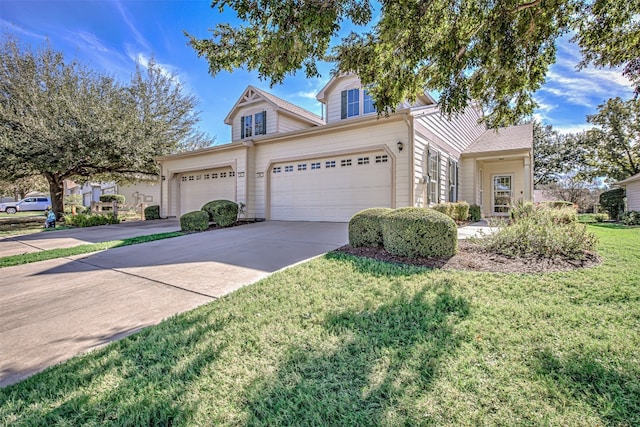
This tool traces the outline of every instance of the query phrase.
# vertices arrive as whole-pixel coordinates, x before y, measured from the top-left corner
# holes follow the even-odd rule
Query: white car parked
[[[8,214],[14,214],[19,211],[21,212],[26,211],[45,211],[47,207],[51,206],[51,200],[47,197],[39,197],[28,197],[17,202],[0,203],[0,212],[5,212]]]

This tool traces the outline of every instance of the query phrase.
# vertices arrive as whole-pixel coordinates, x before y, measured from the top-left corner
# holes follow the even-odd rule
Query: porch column
[[[524,201],[533,201],[532,182],[532,174],[531,159],[529,155],[524,158]]]

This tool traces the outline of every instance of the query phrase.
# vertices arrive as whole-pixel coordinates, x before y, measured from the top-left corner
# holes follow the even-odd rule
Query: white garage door
[[[271,172],[271,219],[280,220],[347,222],[357,212],[363,209],[373,207],[391,207],[391,159],[381,151],[376,153],[351,155],[313,160],[291,162],[273,165]]]
[[[235,172],[230,168],[223,168],[186,172],[179,177],[180,181],[180,211],[181,215],[196,210],[200,210],[205,203],[213,200],[224,199],[236,201],[236,181]]]

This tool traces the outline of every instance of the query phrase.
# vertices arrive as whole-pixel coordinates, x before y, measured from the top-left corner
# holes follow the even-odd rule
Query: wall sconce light
[[[167,180],[166,179],[166,178],[163,174],[161,177],[162,182],[163,181]]]
[[[404,146],[403,142],[399,141],[397,143],[397,147],[399,151],[402,151],[403,150],[403,146]]]
[[[244,177],[245,173],[243,172],[238,172],[237,175],[239,177]]]
[[[257,177],[260,178],[264,177],[264,172],[257,172]]]

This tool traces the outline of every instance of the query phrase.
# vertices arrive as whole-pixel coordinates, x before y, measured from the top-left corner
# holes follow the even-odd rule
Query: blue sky
[[[56,50],[64,51],[66,59],[76,58],[95,69],[115,76],[124,81],[129,80],[137,61],[143,64],[152,57],[164,68],[173,73],[199,101],[198,108],[201,113],[200,129],[216,137],[216,144],[229,142],[231,129],[222,122],[247,85],[255,85],[318,114],[322,112],[314,96],[329,79],[330,64],[320,64],[321,79],[308,79],[301,73],[287,78],[284,84],[270,88],[267,82],[260,81],[255,74],[239,69],[232,73],[222,72],[215,77],[209,76],[206,58],[199,58],[187,44],[186,31],[200,38],[208,37],[208,30],[218,23],[235,21],[235,14],[228,10],[221,14],[217,9],[212,9],[208,0],[169,1],[145,0],[111,1],[76,0],[72,1],[0,0],[0,27],[34,46],[38,46],[48,38]],[[619,96],[628,100],[633,94],[631,86],[618,70],[585,69],[577,72],[575,68],[580,59],[579,50],[565,38],[558,42],[558,59],[549,71],[546,84],[534,95],[539,105],[534,117],[563,132],[574,132],[588,128],[585,115],[596,113],[598,105],[611,97]]]

